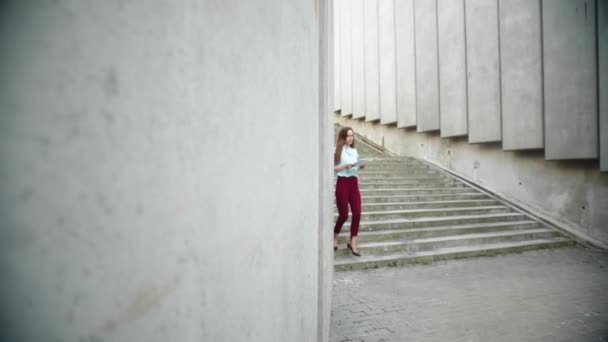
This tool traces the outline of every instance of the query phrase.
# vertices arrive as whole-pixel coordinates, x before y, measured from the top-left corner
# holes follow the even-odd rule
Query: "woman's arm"
[[[337,172],[338,172],[345,169],[349,169],[353,167],[353,164],[347,164],[343,165],[337,165],[334,167],[334,171]]]

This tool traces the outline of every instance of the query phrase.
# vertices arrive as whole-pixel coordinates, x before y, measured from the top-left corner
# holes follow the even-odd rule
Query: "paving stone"
[[[571,247],[562,249],[533,251],[490,257],[443,261],[432,264],[335,273],[334,278],[330,341],[431,341],[608,341],[608,252],[579,247]]]

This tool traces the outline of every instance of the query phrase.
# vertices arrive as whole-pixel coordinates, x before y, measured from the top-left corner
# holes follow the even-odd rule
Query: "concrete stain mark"
[[[104,118],[107,126],[112,126],[114,122],[114,117],[113,113],[104,110],[103,113]]]
[[[34,189],[30,187],[27,187],[23,189],[19,195],[19,198],[20,202],[25,203],[27,203],[32,197],[35,193],[35,191]]]
[[[107,97],[115,97],[119,95],[119,89],[118,87],[119,83],[116,74],[115,70],[111,69],[106,73],[103,83],[103,88],[105,93]]]
[[[173,282],[161,286],[154,283],[140,288],[133,296],[131,300],[124,310],[118,314],[116,318],[108,320],[101,328],[102,332],[113,332],[121,326],[137,319],[145,315],[160,305],[163,300],[179,286],[179,279],[175,278]]]

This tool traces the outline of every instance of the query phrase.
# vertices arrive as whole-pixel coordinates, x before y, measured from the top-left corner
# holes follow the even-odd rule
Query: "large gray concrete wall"
[[[380,91],[379,95],[380,101],[380,120],[382,124],[387,124],[396,123],[397,119],[396,78],[396,64],[395,33],[394,0],[378,0],[379,16],[378,22],[379,28],[379,65]]]
[[[363,118],[365,115],[365,81],[364,58],[365,51],[364,46],[364,25],[363,0],[350,0],[349,4],[352,8],[352,68],[353,76],[352,80],[353,96],[353,118]]]
[[[459,174],[538,214],[557,225],[595,243],[608,247],[608,210],[608,173],[599,172],[597,163],[590,161],[546,161],[542,151],[530,151],[505,153],[501,149],[483,144],[469,144],[464,138],[456,139],[442,139],[438,135],[420,134],[413,131],[384,126],[372,123],[343,119],[336,116],[336,121],[341,124],[351,126],[359,134],[377,143],[382,142],[388,150],[399,155],[416,157],[438,164]]]
[[[541,16],[541,0],[513,0],[513,1],[499,1],[500,23],[501,82],[502,108],[502,132],[503,150],[535,149],[543,147],[543,115],[542,98],[543,94],[542,73]]]
[[[415,48],[414,21],[414,0],[395,0],[396,61],[397,115],[397,121],[398,127],[411,127],[416,126],[416,77]]]
[[[355,113],[355,117],[373,121],[381,117],[384,124],[396,123],[399,128],[416,127],[419,133],[439,130],[442,138],[468,136],[469,143],[500,143],[503,150],[508,151],[545,149],[546,159],[602,159],[602,169],[608,168],[608,156],[600,158],[607,151],[605,98],[605,35],[604,12],[597,13],[597,8],[606,8],[603,2],[578,0],[511,0],[363,0],[364,15],[359,15],[360,0],[343,2],[345,8],[339,19],[350,16],[355,7],[357,15],[342,32],[356,31],[352,46],[360,46],[360,28],[364,27],[364,114]],[[351,100],[341,106],[343,115],[352,114],[351,104],[363,98],[359,95],[353,100],[350,88]],[[361,54],[342,44],[339,53],[352,55],[360,62]],[[360,80],[360,67],[352,65],[336,65],[341,70],[356,70]],[[344,82],[345,76],[340,74],[341,81],[352,86],[353,80]]]
[[[567,159],[598,158],[598,113],[596,29],[596,0],[544,0],[542,4],[544,86],[545,158],[550,159]]]
[[[467,117],[466,48],[464,4],[464,0],[437,0],[438,42],[439,90],[440,97],[441,131],[441,137],[449,137],[466,135],[468,131]]]
[[[332,84],[333,88],[333,108],[335,112],[341,109],[341,80],[340,76],[341,54],[342,49],[340,43],[341,33],[340,29],[341,27],[341,4],[343,0],[333,0],[333,12],[332,10],[333,25],[332,29],[333,35],[333,55],[334,59],[333,70],[333,80]]]
[[[329,92],[319,86],[319,25],[326,2],[261,0],[253,2],[221,1],[184,2],[131,0],[38,2],[21,0],[1,2],[0,29],[2,89],[0,96],[0,252],[2,307],[0,341],[37,341],[323,341],[321,305],[330,288],[321,289],[332,269],[318,265],[332,254],[329,243],[320,255],[320,241],[331,241],[330,215],[324,222],[320,193],[329,198],[329,191],[320,180],[331,176],[328,116],[329,102],[319,99]]]
[[[416,75],[416,120],[418,132],[424,132],[437,130],[440,128],[439,119],[439,91],[438,56],[437,43],[438,45],[437,30],[437,2],[426,0],[414,0],[415,26],[415,53]]]
[[[341,78],[341,100],[340,102],[342,115],[349,115],[353,113],[353,84],[352,61],[352,10],[353,12],[351,1],[345,0],[339,0],[341,4],[340,8],[342,12],[335,15],[340,15],[340,25],[341,38],[340,42],[341,50],[340,54],[341,56],[340,72]]]
[[[608,3],[605,1],[598,1],[598,55],[599,77],[599,95],[600,99],[599,103],[600,137],[600,169],[603,171],[608,171]]]
[[[501,135],[500,74],[500,64],[498,26],[498,2],[485,0],[465,0],[466,30],[467,60],[467,85],[468,107],[468,130],[469,142],[474,143],[500,141]]]
[[[380,105],[379,54],[378,17],[378,0],[364,0],[364,16],[365,56],[365,118],[367,121],[380,120]]]

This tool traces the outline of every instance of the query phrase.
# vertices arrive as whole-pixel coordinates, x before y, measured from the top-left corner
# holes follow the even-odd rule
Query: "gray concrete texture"
[[[543,133],[543,115],[542,99],[543,93],[541,27],[541,0],[536,0],[499,1],[500,25],[500,42],[502,109],[502,146],[504,150],[516,150],[542,148],[544,144]]]
[[[328,273],[318,266],[331,253],[320,254],[320,193],[324,193],[321,170],[329,170],[330,145],[320,133],[327,115],[319,116],[320,95],[330,91],[319,87],[320,45],[318,27],[326,2],[261,0],[253,2],[221,1],[184,2],[135,0],[133,1],[2,1],[0,15],[2,90],[0,94],[0,254],[2,307],[0,341],[321,341],[322,299],[332,289],[319,289]]]
[[[353,75],[352,79],[353,97],[353,118],[361,118],[365,117],[365,83],[364,56],[365,52],[364,47],[364,25],[363,0],[350,0],[349,3],[352,8],[352,71]]]
[[[371,141],[378,143],[382,142],[389,151],[401,156],[411,156],[427,160],[454,172],[496,193],[506,199],[537,214],[544,219],[549,220],[555,225],[603,246],[608,246],[608,189],[608,174],[599,172],[598,163],[593,161],[546,161],[542,151],[504,152],[498,145],[478,144],[469,144],[465,138],[455,139],[441,139],[439,135],[419,134],[414,131],[386,127],[372,123],[363,123],[352,120],[341,120],[336,116],[337,121],[341,124],[353,127],[355,131]]]
[[[438,341],[471,342],[501,341],[552,342],[558,341],[597,342],[608,342],[608,298],[605,294],[608,287],[608,253],[577,247],[464,260],[454,260],[431,265],[336,273],[334,282],[330,342],[355,341],[373,342]]]
[[[380,100],[380,123],[385,124],[396,123],[397,119],[396,78],[396,63],[395,40],[394,0],[378,0],[379,14],[379,68],[380,90],[379,96]]]
[[[548,160],[565,159],[598,158],[598,102],[597,81],[598,77],[596,41],[596,0],[552,0],[542,2],[544,86],[544,106],[545,156]]]
[[[608,171],[608,3],[605,1],[598,1],[598,43],[599,89],[599,111],[600,129],[599,133],[600,137],[600,169],[603,171]]]
[[[416,127],[418,132],[434,131],[440,129],[439,118],[439,86],[437,38],[437,5],[436,1],[421,0],[414,0],[415,30],[415,48],[416,78],[421,81],[416,82]]]
[[[468,131],[469,142],[474,143],[501,141],[500,73],[500,64],[498,26],[498,2],[483,0],[465,0],[466,41],[467,61],[467,86],[468,108]]]
[[[414,0],[395,0],[396,60],[397,75],[396,76],[397,100],[397,123],[398,127],[411,127],[416,126],[416,79],[414,21]]]
[[[467,111],[466,61],[464,0],[437,0],[438,41],[440,110],[441,137],[463,136],[468,133]]]
[[[378,0],[364,0],[364,20],[365,52],[365,117],[366,121],[380,120],[380,102],[379,94],[380,90],[379,71],[379,47],[378,24]]]
[[[342,0],[333,0],[333,12],[332,10],[333,25],[332,29],[333,35],[333,50],[334,63],[332,68],[334,73],[333,80],[333,109],[336,111],[341,109],[341,77],[340,71],[342,46],[341,45],[341,34],[340,28],[342,27],[341,22],[341,8],[340,8]]]
[[[346,0],[339,0],[341,12],[335,15],[340,15],[340,18],[341,27],[339,28],[342,33],[340,42],[341,44],[341,62],[340,66],[341,82],[341,111],[342,115],[349,115],[353,113],[353,84],[352,61],[352,6],[350,1]]]
[[[596,26],[596,8],[605,8],[605,4],[595,1],[543,0],[489,1],[484,0],[440,1],[406,0],[364,0],[365,79],[366,121],[378,120],[377,107],[383,114],[382,123],[396,123],[400,128],[416,127],[420,132],[439,129],[442,137],[468,136],[470,143],[503,142],[502,148],[507,151],[545,149],[547,159],[597,159],[602,153],[602,170],[608,170],[608,132],[606,108],[605,66],[606,60],[604,12],[597,13],[599,21]],[[351,114],[350,104],[345,104],[342,114]],[[375,48],[379,44],[378,61]],[[349,9],[355,2],[347,2]],[[378,5],[382,13],[376,13]],[[409,22],[412,15],[415,23]]]

